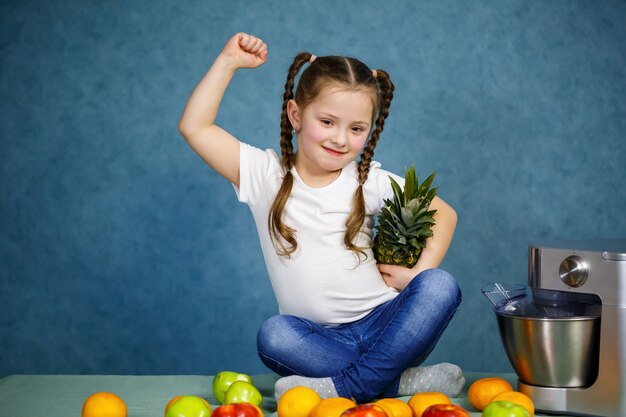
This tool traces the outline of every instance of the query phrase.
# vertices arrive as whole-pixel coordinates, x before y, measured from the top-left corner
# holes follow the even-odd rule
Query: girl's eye
[[[329,126],[333,123],[331,121],[326,119],[322,119],[321,122],[321,123],[325,125]]]
[[[358,133],[360,133],[364,131],[364,129],[360,127],[354,127],[353,130],[354,131]]]

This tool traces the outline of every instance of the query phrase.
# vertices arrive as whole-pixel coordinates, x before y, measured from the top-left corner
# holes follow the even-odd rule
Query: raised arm
[[[257,68],[267,61],[267,45],[259,38],[243,33],[237,33],[229,40],[208,71],[195,88],[187,102],[178,125],[179,130],[192,149],[209,165],[217,172],[237,186],[239,185],[239,141],[225,130],[214,124],[217,112],[227,87],[238,68]]]

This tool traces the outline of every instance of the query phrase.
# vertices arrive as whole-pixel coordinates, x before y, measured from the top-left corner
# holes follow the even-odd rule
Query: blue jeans
[[[400,374],[409,367],[417,366],[424,361],[433,349],[461,302],[461,292],[455,279],[445,271],[438,269],[428,269],[417,275],[397,297],[377,307],[365,317],[357,321],[333,327],[324,327],[306,319],[287,315],[273,316],[262,325],[257,336],[257,345],[260,358],[267,367],[281,376],[298,375],[309,377],[331,377],[339,396],[353,398],[359,403],[364,403],[380,396],[387,397],[397,397]]]

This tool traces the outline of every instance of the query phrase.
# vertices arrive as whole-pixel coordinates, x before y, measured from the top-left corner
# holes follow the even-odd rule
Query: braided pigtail
[[[382,70],[377,70],[374,73],[380,89],[378,117],[377,117],[374,130],[369,140],[363,149],[360,160],[357,167],[358,171],[358,180],[359,184],[353,198],[353,209],[346,222],[346,233],[344,237],[344,243],[347,248],[365,256],[364,248],[356,246],[353,242],[361,229],[365,220],[365,204],[363,192],[363,187],[368,177],[370,166],[374,153],[375,148],[383,130],[385,121],[389,114],[389,109],[393,98],[394,86],[389,77],[388,73]]]
[[[270,237],[278,255],[289,257],[297,248],[297,243],[295,235],[296,230],[284,224],[282,220],[284,209],[291,192],[293,186],[294,178],[291,170],[295,163],[295,155],[292,141],[293,135],[293,127],[288,117],[287,105],[290,100],[294,98],[293,88],[295,79],[300,70],[305,63],[311,61],[312,54],[304,52],[297,55],[294,60],[289,69],[283,99],[283,103],[281,117],[281,138],[280,142],[281,154],[281,162],[284,172],[283,180],[270,209],[268,217],[268,225]]]

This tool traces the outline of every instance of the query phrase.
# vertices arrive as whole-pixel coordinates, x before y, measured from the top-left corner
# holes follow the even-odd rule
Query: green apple
[[[212,411],[206,400],[196,396],[179,396],[181,397],[176,397],[166,406],[165,417],[211,417]]]
[[[484,409],[482,413],[482,417],[530,417],[530,415],[526,408],[508,401],[496,401],[491,403]]]
[[[223,404],[226,392],[231,385],[236,381],[244,381],[252,384],[252,380],[250,376],[246,374],[230,371],[221,371],[214,377],[212,385],[213,393],[215,397],[219,403]]]
[[[259,407],[261,406],[263,399],[261,394],[253,384],[243,381],[234,381],[225,393],[224,404],[229,404],[247,402],[255,405]]]

